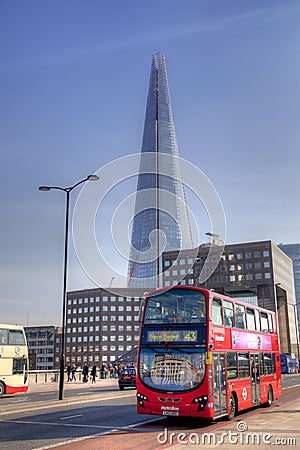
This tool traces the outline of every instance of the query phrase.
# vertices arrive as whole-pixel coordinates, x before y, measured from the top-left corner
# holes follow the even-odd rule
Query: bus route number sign
[[[147,336],[147,342],[151,343],[168,342],[197,342],[197,330],[174,330],[162,331],[155,330],[151,331],[148,331]]]

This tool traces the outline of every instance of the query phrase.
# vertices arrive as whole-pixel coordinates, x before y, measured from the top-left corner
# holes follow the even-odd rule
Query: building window
[[[267,273],[266,271],[265,275],[265,279],[270,279],[271,277],[271,273]]]
[[[242,253],[238,253],[237,255],[237,259],[239,260],[243,259],[243,254]]]
[[[261,273],[257,273],[256,275],[255,273],[255,279],[257,280],[262,279],[262,274]]]
[[[247,263],[246,266],[247,271],[248,270],[252,269],[252,263]]]
[[[270,262],[268,261],[266,262],[264,262],[264,268],[270,268]]]
[[[235,276],[230,276],[230,282],[234,282],[235,280]]]
[[[245,254],[245,258],[247,259],[251,259],[252,256],[250,252],[248,252]]]
[[[261,253],[259,251],[255,251],[257,252],[254,252],[254,258],[260,258],[261,257]]]
[[[263,251],[263,257],[269,257],[269,251]]]

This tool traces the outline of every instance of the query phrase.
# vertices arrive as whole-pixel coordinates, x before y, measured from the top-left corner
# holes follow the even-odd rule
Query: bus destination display
[[[148,343],[171,342],[197,342],[198,338],[198,331],[196,330],[148,330],[147,333],[147,339],[146,339]]]

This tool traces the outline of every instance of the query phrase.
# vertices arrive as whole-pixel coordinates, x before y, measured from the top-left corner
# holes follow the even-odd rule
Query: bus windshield
[[[154,295],[148,299],[146,306],[144,318],[144,324],[167,324],[176,323],[180,324],[193,323],[206,323],[206,316],[205,297],[203,293],[190,290],[174,289]]]

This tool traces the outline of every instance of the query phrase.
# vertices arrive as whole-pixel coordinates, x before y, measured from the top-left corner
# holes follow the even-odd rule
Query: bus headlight
[[[198,406],[197,410],[200,411],[204,409],[207,403],[207,401],[209,398],[208,394],[203,396],[194,398],[192,401],[192,404],[198,404]]]
[[[149,401],[148,397],[143,394],[139,393],[136,394],[139,405],[144,408],[145,407],[144,405],[144,401],[148,401],[149,403]]]

